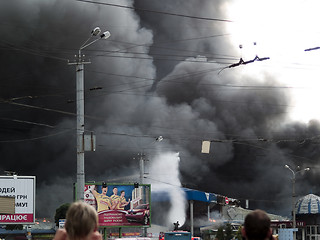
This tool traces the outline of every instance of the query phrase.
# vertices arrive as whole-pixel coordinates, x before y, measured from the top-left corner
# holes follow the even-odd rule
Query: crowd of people
[[[81,201],[73,202],[67,211],[65,227],[66,228],[57,230],[54,240],[102,240],[102,236],[98,230],[98,215],[96,210],[90,205],[86,203]],[[245,217],[244,225],[242,229],[242,236],[247,240],[273,240],[272,231],[270,224],[270,219],[265,211],[259,210],[254,210]],[[121,197],[117,195],[117,188],[113,188],[113,195],[107,198],[111,207],[113,201],[118,203],[116,205],[121,207]],[[105,188],[100,195],[106,196],[104,193],[108,192]]]

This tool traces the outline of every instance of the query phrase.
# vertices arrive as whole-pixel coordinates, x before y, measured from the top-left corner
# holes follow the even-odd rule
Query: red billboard
[[[151,186],[148,184],[117,184],[95,183],[85,185],[84,201],[95,207],[98,213],[100,226],[111,227],[150,227],[151,221],[150,201],[151,195]]]

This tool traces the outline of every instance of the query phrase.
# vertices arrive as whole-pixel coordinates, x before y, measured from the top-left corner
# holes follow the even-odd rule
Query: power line
[[[222,72],[221,71],[227,68],[231,68],[236,67],[242,65],[244,65],[252,63],[256,61],[262,61],[271,59],[268,57],[261,58],[256,55],[255,58],[251,59],[253,60],[244,61],[241,57],[238,63],[235,63],[228,66],[227,67],[222,69],[218,74]]]
[[[42,123],[30,122],[31,121],[21,120],[15,119],[5,118],[1,117],[3,118],[0,118],[0,120],[13,121],[13,122],[24,123],[34,125],[46,127],[53,128],[55,128],[55,126],[50,125]]]
[[[49,58],[57,60],[68,61],[68,59],[62,58],[55,56],[42,53],[44,52],[35,51],[37,50],[16,47],[16,46],[10,43],[4,42],[6,41],[0,40],[4,43],[11,49],[14,50],[19,51],[33,55],[39,56],[47,58]]]
[[[266,151],[272,151],[274,150],[260,146],[247,143],[252,141],[259,142],[270,143],[293,142],[298,142],[300,145],[307,141],[311,141],[320,138],[320,135],[313,136],[301,139],[275,139],[259,138],[247,139],[249,138],[241,139],[213,139],[209,142],[224,143],[228,143],[244,145]],[[31,141],[43,139],[54,136],[62,134],[66,132],[74,130],[73,128],[71,129],[64,130],[60,132],[39,137],[25,139],[13,140],[0,140],[0,143],[13,143]],[[97,132],[95,133],[103,134],[121,136],[125,137],[144,138],[157,138],[154,136],[158,136],[158,134],[150,135],[142,135],[122,133],[110,132]],[[198,136],[195,138],[187,137],[189,138],[178,137],[174,137],[164,136],[165,139],[173,140],[177,140],[177,139],[181,140],[194,141],[200,142],[203,140]],[[17,121],[25,123],[48,127],[55,128],[54,126],[25,121],[21,121],[14,119],[5,119],[3,120],[8,120]],[[304,157],[288,153],[284,153],[284,154],[295,158],[299,158],[305,160],[311,161],[311,159]],[[85,131],[90,131],[89,129]],[[102,144],[98,146],[103,146]]]
[[[77,116],[75,115],[77,114],[69,112],[65,111],[59,110],[43,107],[42,107],[31,105],[19,103],[14,102],[10,101],[3,101],[4,103],[8,103],[8,104],[20,106],[30,108],[42,110],[53,112],[59,113],[67,115]]]
[[[11,140],[0,140],[0,143],[16,143],[20,142],[33,141],[47,138],[52,137],[63,134],[72,130],[74,129],[68,129],[70,130],[65,130],[57,133],[45,135],[45,136],[30,138],[25,139]]]
[[[226,88],[247,89],[249,88],[255,90],[264,89],[262,90],[269,89],[304,89],[304,87],[279,86],[275,86],[253,85],[238,85],[232,84],[210,83],[202,83],[197,82],[193,84],[208,86],[221,87]],[[183,74],[172,75],[166,78],[169,78],[167,79],[158,81],[158,84],[165,83],[180,83],[182,84],[189,83],[191,82],[181,81],[174,81],[180,79],[184,79],[187,77],[191,77],[196,75],[200,75],[216,71],[220,69],[221,68],[213,68],[211,69],[207,69],[198,71],[193,73]],[[147,80],[154,81],[158,79],[154,78],[150,78],[137,76],[118,74],[107,72],[88,70],[86,71],[96,73],[122,77],[129,78],[146,79],[142,81],[149,81]],[[126,84],[128,83],[124,83],[122,84],[118,84],[121,85]]]
[[[166,182],[156,179],[152,178],[148,176],[144,176],[144,178],[149,179],[153,181],[154,181],[168,185],[175,186],[173,187],[183,188],[181,187],[183,186],[174,184],[167,182]]]
[[[318,139],[320,140],[320,134],[318,134],[313,136],[302,138],[296,139],[298,138],[290,138],[286,139],[286,138],[281,139],[267,138],[260,137],[254,138],[242,138],[234,139],[236,138],[230,139],[211,139],[210,142],[221,143],[229,143],[242,144],[243,141],[245,145],[246,143],[244,142],[254,142],[273,143],[294,142],[296,142],[300,144],[302,144],[307,141],[312,141]],[[98,132],[102,134],[113,135],[121,136],[134,137],[152,138],[156,138],[157,134],[149,135],[145,135],[129,134],[125,133],[107,132]],[[164,136],[164,139],[174,140],[176,139],[192,141],[197,141],[201,142],[202,140],[203,139],[198,136],[197,135],[195,139],[190,137],[186,138],[178,137],[174,137]],[[256,147],[263,148],[259,146],[258,146]]]
[[[197,57],[191,56],[188,57],[183,59],[165,58],[155,57],[152,56],[148,57],[128,56],[117,56],[113,55],[97,54],[96,57],[102,57],[115,58],[132,59],[150,60],[156,60],[169,61],[186,62],[202,63],[207,64],[219,63],[222,64],[229,64],[228,62],[206,61],[200,61],[196,59],[198,58]],[[191,59],[187,59],[190,58],[195,58],[196,60]]]
[[[159,11],[147,9],[138,8],[122,5],[107,3],[93,1],[85,0],[76,0],[76,1],[94,4],[103,5],[114,7],[124,8],[137,11],[154,13],[159,14],[169,15],[172,16],[188,18],[200,20],[212,21],[225,22],[229,22],[229,23],[233,22],[233,21],[225,19],[213,18],[205,17],[201,17],[188,15],[175,13],[171,13],[162,11]]]
[[[315,135],[308,137],[302,138],[296,139],[298,138],[279,139],[259,137],[255,138],[239,138],[240,136],[237,138],[227,139],[211,139],[210,142],[223,143],[229,143],[242,144],[259,148],[263,149],[263,147],[249,144],[245,142],[249,142],[279,143],[288,142],[299,142],[297,143],[302,144],[308,141],[313,141],[318,139],[319,141],[320,137],[320,134],[316,135]],[[112,132],[96,132],[102,134],[122,136],[140,138],[156,138],[154,137],[159,135],[158,134],[150,135],[142,135],[122,133]],[[22,120],[13,119],[5,118],[0,118],[0,119],[4,120],[8,120],[16,122],[31,124],[41,126],[52,128],[55,128],[55,126],[50,125],[42,123],[39,123]],[[199,138],[197,134],[196,138],[192,138],[188,134],[188,138],[178,137],[170,137],[166,136],[165,139],[169,139],[174,140],[176,139],[192,141],[197,141],[201,142],[203,138]],[[67,112],[63,112],[63,113],[67,113],[72,115],[76,115],[75,114]],[[44,109],[46,110],[50,110],[55,111],[54,109]],[[22,105],[24,106],[28,106],[29,107],[31,105]],[[92,131],[90,130],[85,130],[88,131]],[[34,107],[36,106],[32,106],[30,107]],[[151,126],[154,127],[156,126]],[[69,129],[72,130],[74,129]]]
[[[130,42],[118,41],[116,41],[116,43],[120,43],[132,45],[129,47],[110,52],[111,53],[123,53],[123,52],[133,48],[146,46],[144,47],[151,47],[157,49],[162,49],[171,50],[175,52],[192,53],[197,54],[195,55],[203,54],[207,55],[208,53],[209,52],[194,51],[186,49],[182,49],[169,47],[160,46],[163,44],[169,44],[171,45],[176,42],[183,42],[197,40],[201,40],[203,39],[227,36],[231,34],[219,34],[215,35],[212,35],[194,38],[181,39],[177,39],[170,41],[152,43],[152,44],[146,43],[148,44],[134,44]],[[210,54],[211,57],[216,55],[218,56],[222,56],[231,58],[233,61],[236,57],[226,55],[218,54]],[[102,49],[100,50],[87,50],[90,51],[106,52],[106,51]],[[155,53],[151,54],[154,55],[154,54]]]

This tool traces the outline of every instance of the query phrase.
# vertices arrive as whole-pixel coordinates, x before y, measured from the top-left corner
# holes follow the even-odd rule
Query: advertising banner
[[[4,203],[0,205],[0,224],[30,224],[35,222],[35,176],[19,176],[13,175],[15,176],[0,176],[0,198],[2,203]]]
[[[100,226],[121,227],[127,226],[130,227],[149,227],[151,223],[150,204],[150,198],[151,188],[149,184],[108,184],[103,183],[99,184],[85,184],[85,193],[84,201],[95,207],[98,213]]]

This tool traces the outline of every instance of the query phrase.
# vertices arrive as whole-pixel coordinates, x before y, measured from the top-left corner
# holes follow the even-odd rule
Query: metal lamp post
[[[311,168],[300,169],[302,170],[295,171],[292,169],[291,169],[289,165],[285,165],[284,167],[288,169],[292,172],[293,175],[292,180],[292,205],[293,221],[293,228],[296,228],[296,220],[295,203],[295,186],[296,174],[303,171],[309,171],[310,169]],[[296,233],[297,232],[293,231],[293,240],[296,240]],[[299,165],[298,168],[299,170]]]
[[[90,62],[86,62],[80,52],[85,48],[91,45],[101,39],[106,39],[110,37],[110,33],[111,32],[107,31],[101,34],[100,35],[101,31],[99,27],[97,27],[92,30],[91,35],[81,46],[79,49],[77,59],[75,63],[69,63],[69,65],[76,65],[76,92],[77,126],[77,130],[76,128],[77,134],[77,187],[76,196],[77,200],[84,200],[85,177],[84,164],[84,153],[85,149],[84,138],[84,64],[89,64]],[[94,37],[98,37],[90,42],[89,42]]]

